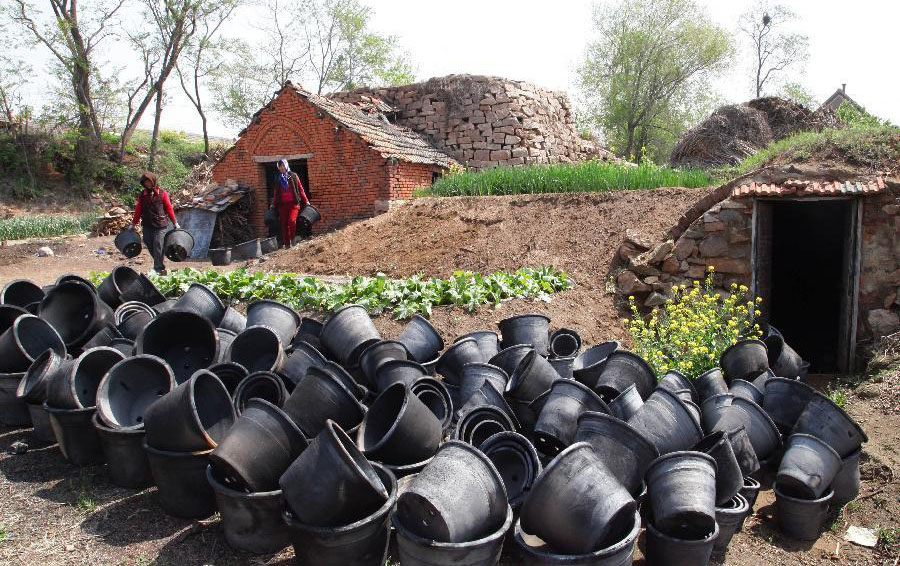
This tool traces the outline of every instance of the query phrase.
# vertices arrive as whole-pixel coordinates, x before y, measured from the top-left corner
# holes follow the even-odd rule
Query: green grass
[[[21,215],[6,219],[0,219],[0,240],[11,240],[38,237],[48,237],[88,232],[96,219],[94,214],[84,214],[82,215],[62,215],[58,216],[30,215]]]
[[[0,542],[5,541],[7,538],[7,531],[5,526],[4,525],[0,525]]]
[[[828,398],[832,400],[837,406],[842,408],[845,406],[848,399],[848,394],[846,389],[841,387],[831,388],[830,386],[827,392]]]
[[[418,196],[484,196],[520,194],[578,192],[602,192],[614,190],[654,189],[661,187],[687,187],[692,188],[709,186],[717,182],[712,176],[698,169],[681,170],[658,166],[651,163],[644,163],[634,166],[588,161],[575,164],[547,164],[519,167],[507,167],[451,174],[438,179],[430,189],[417,193]]]
[[[891,546],[900,542],[900,528],[894,527],[886,527],[880,526],[877,531],[878,541],[881,545]]]

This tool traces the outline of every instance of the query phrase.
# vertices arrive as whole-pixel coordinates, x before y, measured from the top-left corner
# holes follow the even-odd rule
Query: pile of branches
[[[753,100],[747,103],[749,107],[760,111],[765,115],[775,141],[779,140],[799,131],[820,131],[825,128],[839,127],[839,120],[831,109],[821,109],[813,111],[799,103],[776,97],[766,97]]]
[[[710,117],[684,134],[672,151],[670,161],[673,166],[709,168],[736,164],[765,146],[773,140],[773,133],[765,114],[759,110],[742,104],[723,106],[716,110]]]
[[[212,248],[230,246],[254,239],[254,231],[250,223],[250,214],[252,206],[252,198],[250,192],[235,203],[218,214],[210,245]]]
[[[102,236],[117,235],[131,223],[132,217],[130,212],[120,207],[114,207],[109,210],[102,216],[98,217],[91,230],[92,236]]]
[[[181,186],[172,197],[173,205],[176,208],[191,205],[195,197],[202,196],[218,185],[212,178],[212,171],[213,167],[224,154],[225,150],[224,146],[213,146],[207,159],[202,161],[193,167],[191,171]]]

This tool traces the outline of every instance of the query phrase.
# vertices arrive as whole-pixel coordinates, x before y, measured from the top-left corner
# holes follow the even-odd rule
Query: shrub
[[[695,378],[704,372],[718,365],[722,352],[740,339],[761,337],[760,326],[755,323],[755,317],[761,313],[755,308],[763,299],[757,298],[755,302],[747,296],[748,290],[746,286],[731,285],[730,293],[724,295],[715,291],[713,273],[711,268],[710,272],[702,284],[696,280],[693,286],[673,286],[671,300],[655,309],[645,318],[641,316],[634,298],[629,296],[629,303],[633,316],[631,321],[625,320],[634,345],[634,351],[648,362],[657,374],[661,375],[670,370],[676,370],[691,378]]]
[[[0,219],[0,240],[11,240],[38,237],[47,237],[88,232],[96,219],[92,213],[78,216],[69,215],[53,216],[44,216],[40,215],[34,216],[19,215],[9,219]]]

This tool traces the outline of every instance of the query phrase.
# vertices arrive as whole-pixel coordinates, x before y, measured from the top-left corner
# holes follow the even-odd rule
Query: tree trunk
[[[157,92],[156,98],[154,122],[154,127],[152,135],[149,159],[148,162],[148,170],[154,172],[156,151],[157,151],[161,117],[163,97],[163,91],[161,87]]]
[[[209,141],[207,119],[204,112],[202,110],[198,110],[201,118],[202,124],[203,135],[204,145],[204,155],[206,159],[209,159],[210,153],[210,145]]]

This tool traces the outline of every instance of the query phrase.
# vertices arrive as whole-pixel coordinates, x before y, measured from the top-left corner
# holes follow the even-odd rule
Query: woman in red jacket
[[[279,183],[275,186],[272,207],[278,212],[281,230],[282,244],[286,249],[291,246],[296,235],[296,226],[298,214],[302,206],[310,203],[298,175],[290,169],[286,159],[280,159],[277,164],[279,172]]]
[[[156,174],[146,171],[141,176],[140,183],[143,188],[136,203],[131,229],[135,228],[140,221],[143,225],[143,240],[154,261],[154,270],[161,275],[166,273],[165,265],[163,259],[163,248],[165,235],[168,231],[168,221],[171,220],[175,228],[179,227],[168,193],[159,187]]]

